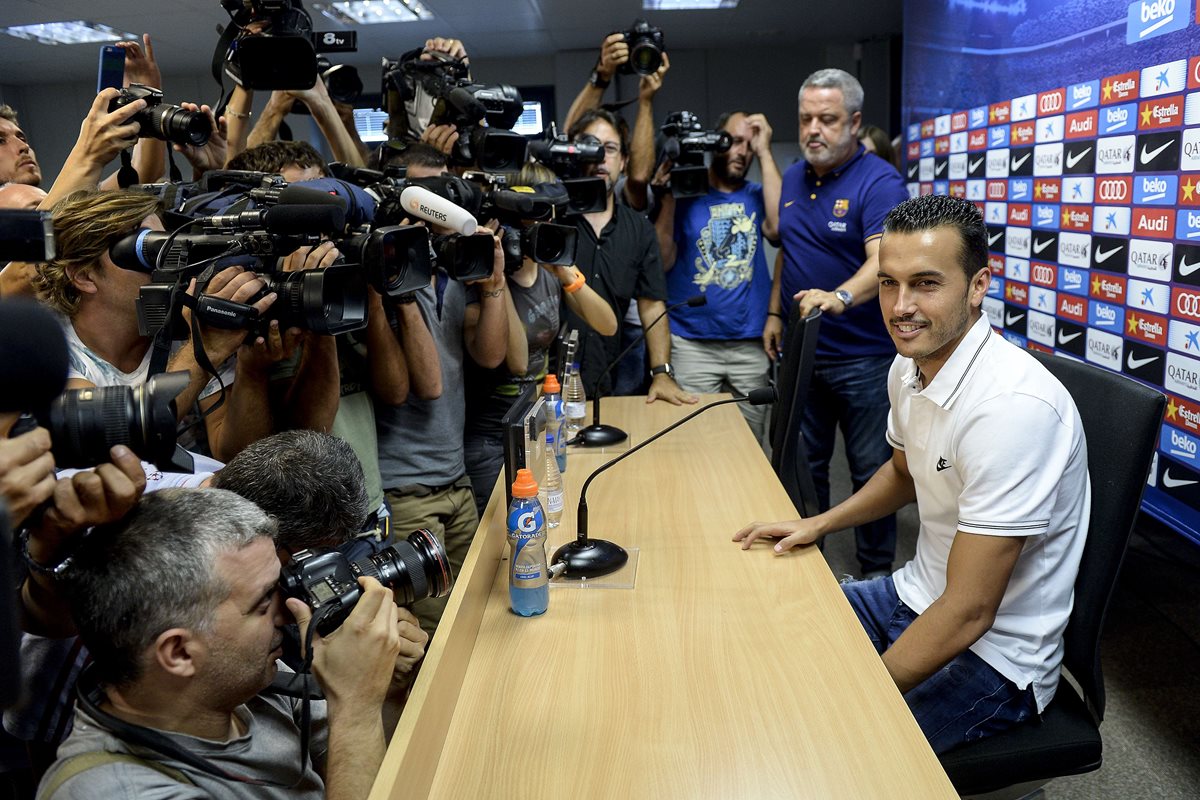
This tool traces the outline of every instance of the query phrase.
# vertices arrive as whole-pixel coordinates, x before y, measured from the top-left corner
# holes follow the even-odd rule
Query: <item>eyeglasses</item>
[[[621,151],[620,144],[613,142],[607,142],[603,144],[603,149],[608,156],[619,155]]]

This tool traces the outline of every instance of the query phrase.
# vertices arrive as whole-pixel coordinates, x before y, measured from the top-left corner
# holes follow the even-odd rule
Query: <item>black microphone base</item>
[[[574,441],[585,447],[599,447],[615,445],[627,439],[629,434],[618,428],[604,424],[594,424],[581,429],[577,434]]]
[[[595,578],[609,574],[618,570],[628,562],[628,553],[620,546],[608,541],[596,539],[589,539],[583,542],[574,540],[555,551],[551,563],[566,563],[566,568],[562,575],[567,579]]]

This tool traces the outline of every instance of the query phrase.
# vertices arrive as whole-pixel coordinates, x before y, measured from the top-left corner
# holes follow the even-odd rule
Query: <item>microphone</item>
[[[345,211],[341,205],[324,203],[320,204],[281,204],[262,209],[212,216],[198,220],[197,224],[220,231],[233,232],[256,230],[265,230],[269,233],[283,235],[323,233],[337,233],[345,227]]]
[[[65,334],[60,324],[51,313],[34,301],[15,299],[0,302],[0,377],[0,412],[38,412],[48,407],[65,389],[68,370],[68,352]]]
[[[640,342],[644,340],[646,333],[673,310],[686,306],[691,307],[700,307],[707,304],[707,296],[700,294],[670,306],[641,331],[639,336],[632,342],[613,360],[605,367],[596,384],[596,394],[593,400],[592,424],[581,430],[569,443],[592,447],[613,445],[625,440],[628,435],[617,427],[600,424],[600,409],[601,387],[604,379],[615,366]]]
[[[773,386],[765,386],[753,390],[746,396],[716,401],[700,408],[651,436],[593,471],[583,483],[577,513],[577,539],[556,549],[552,560],[553,564],[563,564],[562,574],[565,578],[578,579],[598,577],[614,572],[624,566],[628,558],[627,552],[616,543],[588,537],[588,512],[586,493],[592,481],[606,470],[706,411],[725,404],[748,402],[752,405],[763,405],[775,403],[779,396]]]
[[[475,218],[464,208],[420,186],[410,185],[401,191],[400,202],[404,210],[411,215],[452,230],[463,235],[472,235],[476,232],[478,224]]]

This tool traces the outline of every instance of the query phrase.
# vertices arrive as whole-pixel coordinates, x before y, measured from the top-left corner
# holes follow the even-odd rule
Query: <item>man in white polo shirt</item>
[[[746,550],[758,537],[782,538],[773,546],[775,555],[892,512],[916,499],[921,523],[915,558],[888,578],[844,584],[843,589],[936,753],[991,735],[1043,711],[1058,686],[1065,630],[1088,524],[1090,501],[1084,434],[1075,405],[1064,387],[1033,358],[992,331],[980,308],[990,280],[984,222],[973,203],[942,196],[926,196],[902,202],[886,218],[879,254],[879,297],[884,320],[899,353],[890,370],[888,439],[894,454],[866,485],[842,504],[816,517],[780,523],[753,523],[733,536]]]

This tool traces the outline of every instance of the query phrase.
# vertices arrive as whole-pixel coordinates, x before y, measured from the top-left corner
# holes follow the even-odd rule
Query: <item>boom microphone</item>
[[[411,215],[464,235],[473,235],[478,227],[477,221],[468,211],[423,187],[411,185],[403,189],[400,199],[403,209]]]
[[[775,403],[779,397],[775,387],[765,386],[753,390],[745,396],[716,401],[700,408],[651,436],[632,448],[604,464],[589,475],[582,485],[577,513],[577,539],[559,548],[554,554],[552,564],[564,564],[563,577],[576,579],[598,577],[616,571],[626,563],[628,555],[624,549],[610,541],[589,538],[586,493],[592,481],[606,470],[665,435],[712,408],[726,404],[747,402],[754,406]]]
[[[647,332],[665,317],[671,311],[685,306],[692,307],[700,307],[707,304],[707,296],[700,294],[670,306],[641,331],[639,335],[614,359],[607,365],[597,381],[593,405],[592,424],[581,430],[569,444],[580,444],[584,446],[605,446],[617,444],[627,438],[627,434],[618,427],[600,424],[600,409],[601,387],[606,376],[636,345],[644,339]]]

